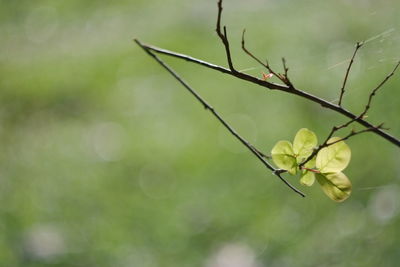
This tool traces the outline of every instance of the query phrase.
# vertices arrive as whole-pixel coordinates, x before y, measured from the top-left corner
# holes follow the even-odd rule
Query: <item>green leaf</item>
[[[316,163],[316,157],[313,157],[312,159],[307,162],[304,166],[305,167],[311,169],[315,167]]]
[[[301,128],[297,133],[294,139],[293,146],[293,150],[297,157],[299,163],[305,159],[312,154],[314,147],[316,147],[318,142],[315,133],[305,128]]]
[[[317,181],[321,185],[322,189],[326,195],[334,201],[341,202],[345,200],[350,196],[352,187],[351,183],[347,176],[341,172],[336,173],[322,174],[316,174]]]
[[[336,143],[322,149],[318,152],[316,160],[316,167],[323,173],[332,173],[339,172],[346,168],[350,161],[351,155],[351,151],[347,144],[344,143],[344,140]],[[334,137],[328,140],[328,144],[336,141],[340,139],[339,137]]]
[[[275,164],[280,168],[288,171],[292,175],[296,174],[297,166],[296,158],[295,158],[293,150],[292,145],[289,141],[279,141],[273,148],[271,152],[272,158]]]
[[[306,170],[302,175],[300,181],[301,184],[307,186],[312,186],[315,180],[315,174],[313,172],[309,171]]]

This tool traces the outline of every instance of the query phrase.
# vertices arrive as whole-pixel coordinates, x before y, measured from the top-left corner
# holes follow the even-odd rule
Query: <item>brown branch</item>
[[[245,45],[245,34],[246,30],[244,29],[242,33],[242,40],[241,42],[242,50],[248,55],[264,67],[271,73],[278,78],[285,84],[290,88],[293,89],[293,87],[291,83],[287,77],[287,73],[288,69],[286,66],[286,64],[284,58],[282,58],[285,74],[284,76],[280,74],[275,72],[270,66],[268,61],[265,63],[262,61],[247,49]]]
[[[339,100],[338,105],[341,106],[342,101],[345,90],[345,88],[347,81],[349,73],[351,69],[352,65],[354,61],[354,59],[359,49],[362,47],[363,43],[364,42],[357,42],[355,50],[350,61],[347,69],[346,72],[343,83],[341,88]]]
[[[394,68],[376,88],[374,88],[369,96],[368,101],[364,110],[358,117],[354,118],[343,124],[338,126],[334,126],[325,141],[315,150],[313,152],[305,161],[300,164],[300,167],[304,166],[307,162],[311,160],[322,148],[332,145],[338,142],[346,140],[355,135],[366,132],[373,131],[377,129],[380,130],[384,129],[383,126],[383,122],[379,125],[374,127],[370,127],[363,130],[357,131],[352,130],[348,135],[332,143],[327,144],[329,140],[335,132],[339,130],[347,127],[351,124],[358,119],[363,119],[366,114],[371,106],[372,99],[375,95],[378,90],[392,77],[400,64],[400,60]],[[355,52],[353,58],[358,48],[362,46],[357,42],[357,47]]]
[[[250,52],[245,46],[245,31],[243,31],[242,40],[242,47],[243,51],[267,69],[281,80],[285,85],[278,84],[265,81],[253,76],[235,70],[232,60],[226,26],[221,32],[222,0],[218,0],[218,13],[216,31],[224,46],[229,69],[210,63],[185,55],[141,43],[137,40],[134,41],[141,47],[160,64],[184,86],[187,90],[227,128],[229,132],[233,135],[244,145],[269,169],[294,191],[304,197],[304,194],[298,190],[289,183],[280,175],[287,170],[276,169],[265,160],[271,157],[262,153],[251,144],[240,136],[205,100],[184,81],[167,65],[152,52],[154,52],[178,58],[210,68],[235,77],[267,88],[273,90],[278,90],[302,97],[319,104],[323,107],[333,110],[351,119],[343,124],[338,126],[334,126],[325,141],[315,149],[311,155],[306,160],[300,164],[300,168],[304,168],[304,164],[316,156],[319,151],[323,148],[348,139],[356,135],[366,132],[373,132],[383,138],[400,147],[400,140],[383,131],[383,124],[374,126],[364,119],[365,115],[371,107],[372,100],[376,93],[394,74],[400,63],[397,64],[393,70],[369,95],[368,102],[363,112],[358,116],[345,109],[341,106],[348,77],[357,52],[362,45],[358,43],[348,66],[342,86],[338,105],[337,105],[301,90],[295,88],[288,77],[288,68],[283,57],[282,62],[284,74],[276,73],[269,65],[268,61],[264,63]],[[352,130],[347,136],[328,144],[329,140],[336,131],[347,127],[355,121],[367,128],[359,131]]]
[[[221,20],[223,7],[222,6],[222,0],[219,0],[218,3],[218,12],[217,19],[216,30],[217,34],[221,40],[225,48],[226,55],[228,64],[230,69],[232,72],[236,72],[235,68],[234,68],[231,56],[230,47],[228,39],[226,26],[223,26],[223,33],[221,30]]]
[[[344,128],[351,124],[355,120],[351,120],[346,123],[340,126],[334,126],[331,131],[328,135],[324,142],[315,149],[313,150],[312,154],[303,161],[299,166],[300,169],[304,169],[304,165],[316,156],[322,149],[348,139],[354,136],[364,133],[374,131],[374,129],[382,129],[383,127],[383,123],[377,126],[369,128],[366,128],[362,130],[357,131],[353,130],[348,134],[346,136],[335,141],[330,143],[328,143],[329,139],[333,136],[334,133],[340,129]]]
[[[352,130],[349,134],[342,138],[334,142],[328,144],[329,139],[333,136],[333,134],[339,130],[347,127],[358,119],[363,119],[371,107],[372,99],[375,95],[378,90],[392,77],[400,64],[400,60],[394,68],[377,87],[374,88],[369,96],[368,101],[364,110],[361,114],[354,118],[341,125],[337,126],[333,126],[330,132],[324,142],[316,148],[310,156],[306,160],[302,162],[299,166],[301,168],[308,162],[317,155],[320,150],[336,143],[342,141],[349,139],[349,138],[362,133],[367,132],[384,129],[383,127],[383,123],[377,126],[373,127],[369,127],[363,130],[357,131]],[[357,47],[361,47],[358,44]]]
[[[154,52],[177,58],[179,58],[198,65],[221,72],[260,86],[273,90],[278,90],[301,97],[318,104],[325,108],[329,109],[341,114],[350,119],[351,119],[367,128],[373,128],[372,132],[387,140],[398,147],[400,147],[400,140],[379,128],[376,128],[362,117],[355,114],[342,107],[304,91],[300,90],[296,88],[292,89],[285,85],[264,81],[256,77],[240,72],[233,72],[226,68],[189,56],[164,49],[142,43],[143,47]]]
[[[257,152],[259,154],[264,158],[266,159],[270,159],[273,158],[269,155],[267,155],[262,152],[256,148],[254,146],[254,148]]]
[[[363,112],[361,113],[360,118],[363,118],[366,114],[370,108],[372,101],[373,98],[376,94],[379,89],[392,77],[399,66],[400,64],[400,60],[395,66],[391,73],[387,75],[383,81],[375,88],[372,91],[369,96],[368,101]]]
[[[165,69],[181,84],[203,105],[205,109],[210,111],[225,128],[245,146],[262,162],[265,167],[272,171],[274,175],[275,175],[296,193],[303,197],[305,196],[304,194],[292,185],[284,178],[280,174],[286,171],[280,169],[276,169],[267,161],[263,158],[269,157],[262,153],[257,149],[249,142],[236,132],[222,117],[209,103],[205,100],[186,82],[171,68],[156,55],[149,48],[142,44],[138,39],[133,40],[149,55],[153,58]]]
[[[274,73],[272,69],[270,69],[269,65],[264,63],[258,58],[255,56],[246,48],[245,43],[245,37],[246,29],[243,29],[242,35],[241,46],[243,51],[252,58],[256,61],[261,65],[267,69],[272,73]]]
[[[284,73],[282,79],[286,85],[293,89],[294,89],[294,88],[290,80],[289,81],[288,73],[289,69],[286,65],[286,60],[283,56],[282,58],[282,63],[284,71]]]

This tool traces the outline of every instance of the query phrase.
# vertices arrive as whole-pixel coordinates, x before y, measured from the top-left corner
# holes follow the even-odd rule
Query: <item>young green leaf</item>
[[[273,148],[271,152],[272,158],[275,164],[280,168],[288,171],[292,175],[296,174],[297,168],[297,164],[296,159],[294,155],[292,144],[288,141],[279,141]]]
[[[348,198],[350,195],[352,186],[350,181],[347,176],[340,172],[336,173],[316,174],[317,181],[321,186],[325,194],[334,201],[341,202]]]
[[[351,155],[351,151],[347,144],[344,143],[344,140],[336,143],[322,149],[318,153],[316,159],[316,167],[323,173],[334,173],[339,172],[346,168],[350,161]],[[340,139],[339,137],[334,137],[328,140],[328,144],[336,141]]]
[[[305,159],[312,154],[314,146],[315,147],[316,147],[318,142],[315,133],[305,128],[301,128],[297,133],[294,139],[293,146],[293,150],[296,155],[297,155],[298,161],[299,163]]]
[[[306,170],[302,175],[300,181],[301,184],[307,186],[312,186],[315,180],[315,174],[313,172]]]
[[[316,163],[316,157],[313,157],[312,159],[307,162],[304,166],[305,167],[311,169],[315,167]]]

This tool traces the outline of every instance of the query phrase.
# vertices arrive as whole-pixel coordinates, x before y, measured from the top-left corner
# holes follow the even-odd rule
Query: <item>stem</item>
[[[321,173],[321,172],[317,170],[304,167],[301,167],[301,169],[307,170],[314,173]]]
[[[190,62],[203,66],[207,68],[213,69],[223,73],[228,74],[235,77],[261,86],[273,90],[277,90],[285,92],[294,95],[296,95],[318,104],[325,108],[332,110],[343,115],[348,118],[352,119],[363,126],[367,128],[375,128],[370,131],[376,134],[390,142],[400,148],[400,140],[381,129],[376,127],[362,118],[340,106],[301,90],[284,85],[264,81],[256,77],[237,71],[233,72],[230,70],[221,66],[217,65],[192,57],[182,54],[163,49],[150,45],[142,44],[143,48],[145,48],[154,52],[177,58],[183,59]]]
[[[285,179],[281,175],[282,171],[273,167],[270,163],[264,159],[265,155],[260,153],[254,146],[235,131],[221,116],[209,103],[205,100],[186,82],[170,67],[159,58],[148,48],[139,41],[138,39],[133,40],[149,55],[153,58],[165,69],[180,83],[203,105],[205,109],[210,111],[225,128],[245,146],[262,162],[264,166],[270,170],[282,181],[291,189],[302,197],[306,196],[304,194],[292,185]]]
[[[345,90],[345,88],[349,74],[350,71],[356,55],[358,50],[360,49],[363,44],[362,42],[357,42],[356,47],[349,64],[347,69],[346,72],[342,87],[341,86],[341,90],[338,105],[341,106],[341,105]]]

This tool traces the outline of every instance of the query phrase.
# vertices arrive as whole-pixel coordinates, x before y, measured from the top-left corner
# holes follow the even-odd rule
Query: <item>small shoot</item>
[[[311,159],[303,165],[301,165],[318,147],[318,140],[315,133],[305,128],[301,128],[297,133],[294,139],[293,144],[288,141],[279,141],[273,148],[271,152],[272,158],[275,164],[280,168],[292,175],[300,174],[300,184],[307,186],[312,186],[316,180],[320,184],[323,191],[329,198],[337,202],[341,202],[345,200],[350,196],[352,188],[351,182],[342,171],[348,166],[351,158],[351,151],[348,145],[339,137],[334,137],[330,138],[324,147],[318,151],[315,157]]]

